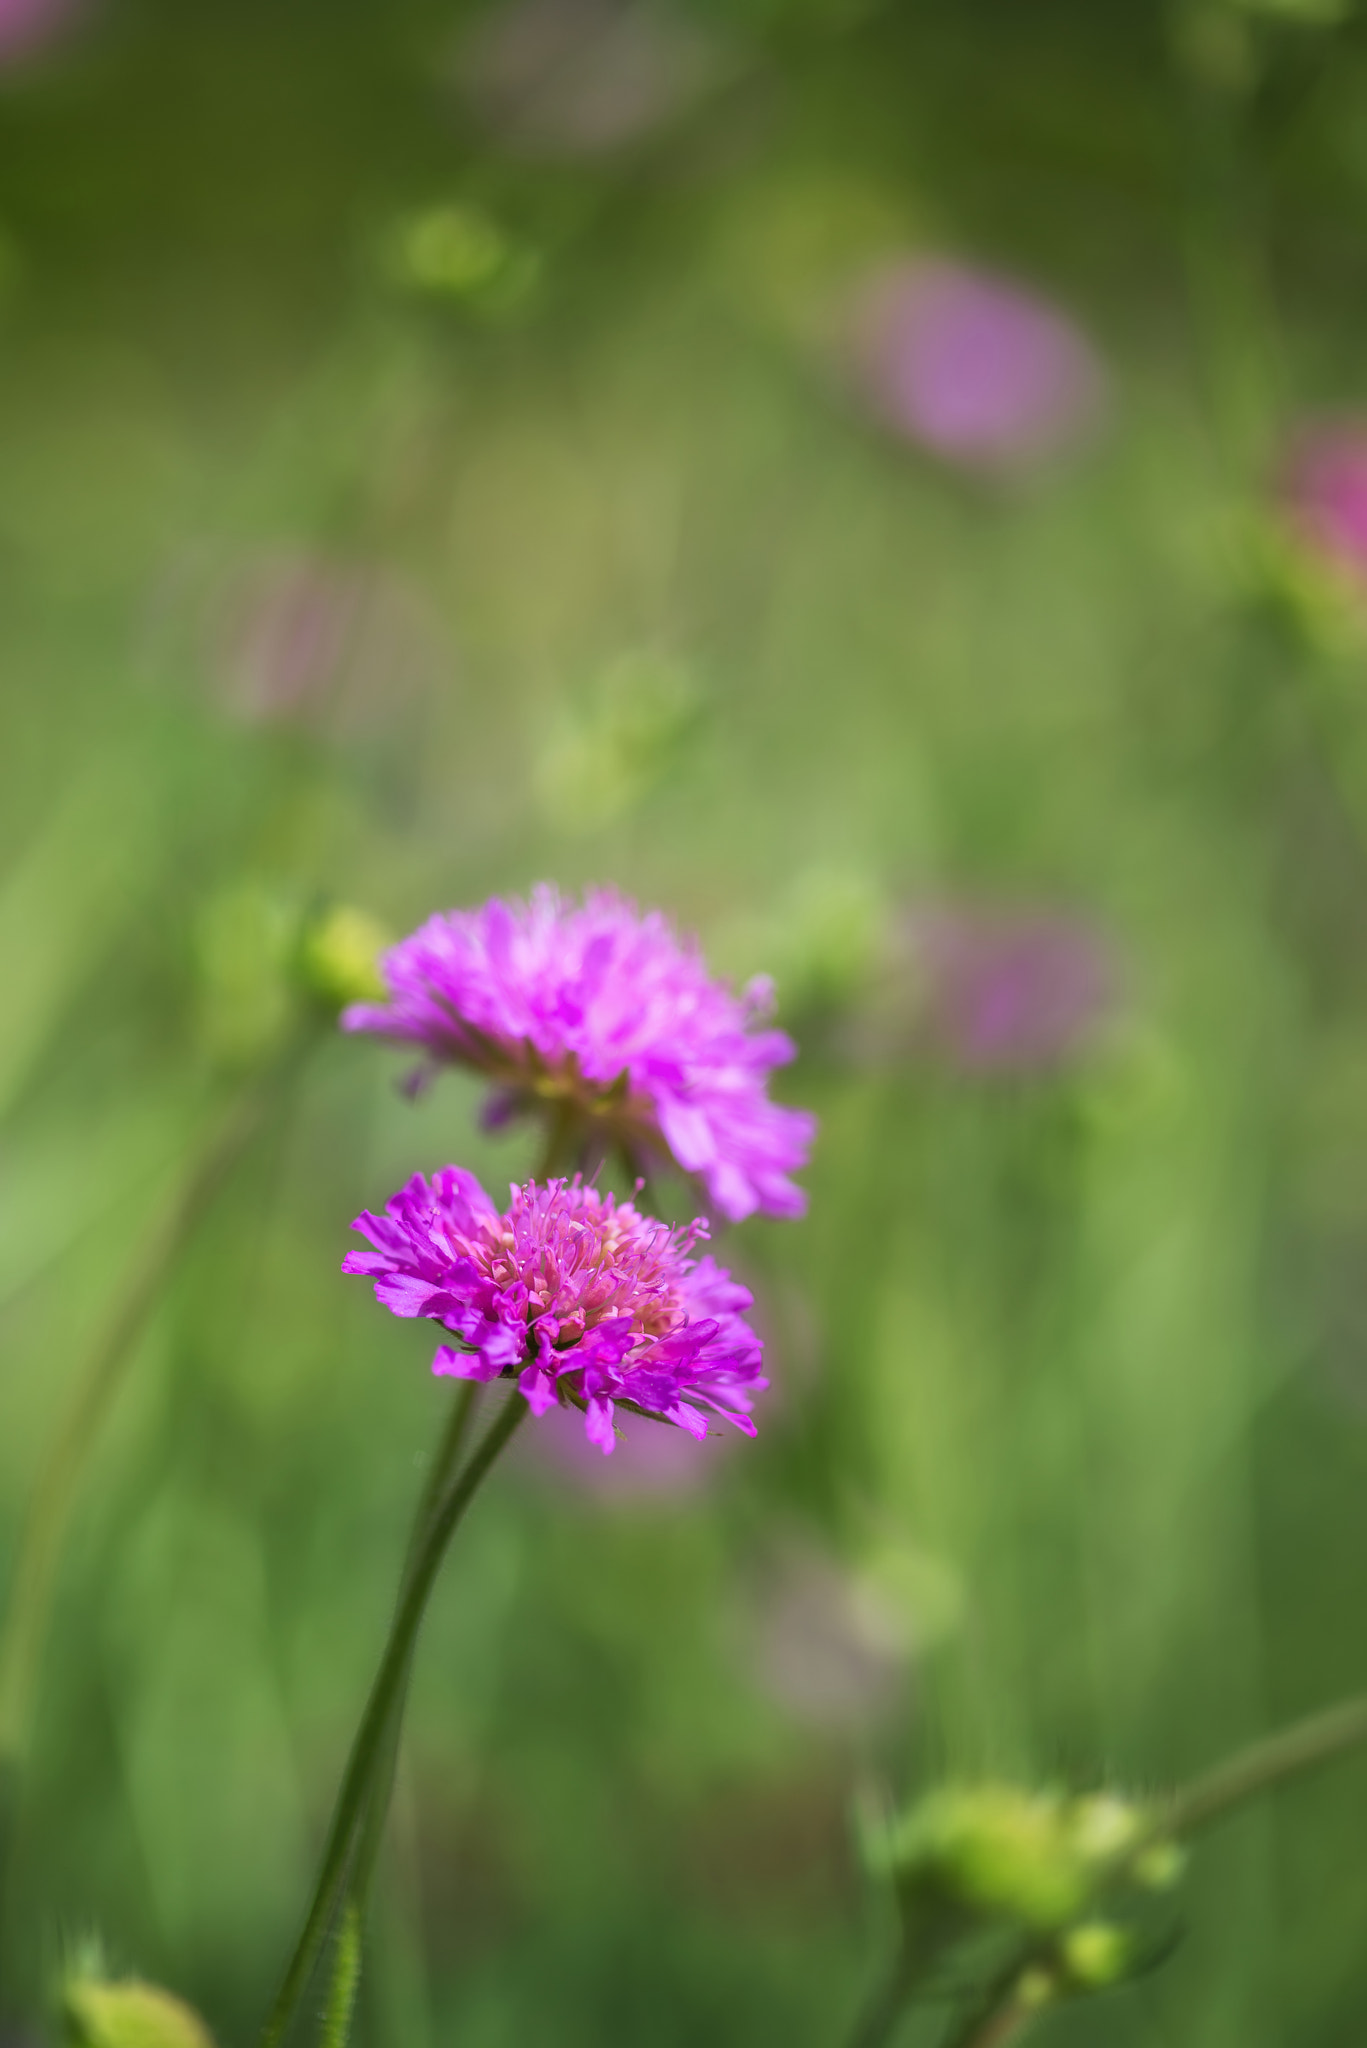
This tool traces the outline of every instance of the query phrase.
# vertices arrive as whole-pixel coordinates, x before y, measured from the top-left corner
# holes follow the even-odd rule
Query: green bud
[[[1083,1796],[1074,1801],[1071,1810],[1071,1822],[1073,1838],[1080,1854],[1088,1863],[1102,1865],[1110,1863],[1139,1839],[1143,1829],[1144,1817],[1140,1807],[1114,1793],[1105,1792]]]
[[[79,1979],[67,1984],[63,1997],[63,2012],[72,2048],[213,2048],[212,2038],[202,2019],[188,2004],[157,1986],[131,1979],[113,1983]]]
[[[350,905],[334,905],[306,927],[300,948],[299,967],[306,988],[329,1007],[339,1010],[352,1002],[382,1000],[387,992],[379,970],[378,956],[390,942],[391,934],[366,912]]]
[[[1125,1930],[1112,1923],[1098,1920],[1082,1923],[1070,1929],[1060,1941],[1059,1952],[1071,1983],[1081,1989],[1092,1990],[1104,1988],[1119,1981],[1131,1966],[1133,1951],[1131,1938]]]
[[[537,252],[509,235],[488,213],[473,204],[453,202],[423,209],[400,219],[390,232],[384,262],[393,282],[403,289],[429,298],[467,304],[489,311],[508,310],[528,295],[538,281],[542,261]]]
[[[1075,1918],[1087,1902],[1090,1871],[1074,1837],[1069,1808],[1059,1794],[1026,1790],[1007,1784],[985,1784],[977,1787],[951,1788],[931,1795],[899,1824],[889,1842],[891,1868],[905,1897],[928,1892],[949,1898],[977,1915],[1013,1920],[1038,1930],[1052,1930]]]
[[[1136,1857],[1131,1866],[1131,1873],[1136,1883],[1149,1891],[1166,1891],[1172,1889],[1181,1878],[1187,1862],[1187,1853],[1181,1845],[1171,1840],[1161,1840],[1151,1844]]]

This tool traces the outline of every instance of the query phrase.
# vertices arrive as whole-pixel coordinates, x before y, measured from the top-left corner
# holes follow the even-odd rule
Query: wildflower
[[[0,66],[15,62],[37,51],[67,24],[74,11],[73,0],[0,0]]]
[[[1093,422],[1104,400],[1104,373],[1089,340],[1060,310],[1009,280],[943,259],[893,262],[875,273],[858,296],[855,321],[855,361],[870,402],[892,428],[953,464],[988,472],[1023,468],[1072,444]]]
[[[1114,1012],[1119,997],[1117,967],[1103,935],[1086,919],[1063,912],[1036,912],[969,907],[932,914],[919,921],[919,947],[934,1035],[960,1068],[977,1072],[1020,1072],[1058,1067],[1085,1050]]]
[[[1343,421],[1304,434],[1292,452],[1282,483],[1282,496],[1293,530],[1313,555],[1359,584],[1367,584],[1367,422]]]
[[[390,1200],[382,1217],[365,1211],[354,1225],[375,1249],[347,1254],[343,1270],[373,1276],[377,1299],[397,1315],[435,1319],[459,1339],[459,1347],[439,1345],[433,1371],[483,1382],[513,1377],[536,1416],[562,1401],[584,1410],[586,1435],[606,1454],[614,1449],[614,1416],[618,1403],[704,1437],[709,1412],[723,1416],[751,1436],[750,1395],[764,1388],[761,1343],[743,1319],[752,1297],[709,1258],[691,1255],[708,1230],[703,1220],[676,1231],[574,1178],[516,1187],[502,1216],[472,1174],[448,1166],[430,1181],[418,1174]]]
[[[658,911],[643,915],[610,890],[593,891],[577,906],[542,884],[526,903],[494,899],[479,910],[438,914],[385,955],[381,964],[390,1002],[354,1005],[343,1013],[342,1025],[420,1047],[431,1061],[451,1060],[476,1068],[495,1085],[485,1118],[495,1124],[527,1109],[557,1112],[591,1149],[615,1142],[637,1166],[662,1147],[688,1172],[699,1175],[720,1210],[735,1221],[757,1210],[782,1217],[801,1214],[806,1201],[789,1176],[805,1163],[815,1125],[810,1114],[771,1103],[766,1093],[767,1073],[795,1054],[787,1034],[760,1026],[772,1003],[772,985],[761,977],[738,994],[710,976],[696,944],[682,941]]]

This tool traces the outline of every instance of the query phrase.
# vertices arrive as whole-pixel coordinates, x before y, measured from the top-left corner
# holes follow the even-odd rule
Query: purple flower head
[[[940,912],[920,923],[918,952],[929,983],[928,993],[933,1031],[960,1067],[980,1072],[1018,1072],[1061,1065],[1084,1047],[1114,1008],[1117,994],[1115,963],[1099,932],[1083,919],[1055,912],[1017,912],[978,909]]]
[[[771,984],[756,979],[739,994],[709,975],[695,942],[682,941],[658,911],[643,916],[611,890],[590,891],[581,906],[566,902],[549,885],[540,885],[527,903],[494,899],[479,910],[438,914],[385,955],[380,965],[392,999],[385,1005],[356,1005],[343,1014],[342,1025],[419,1047],[434,1061],[456,1061],[485,1073],[495,1089],[489,1120],[496,1125],[518,1110],[563,1114],[602,1146],[614,1141],[634,1160],[665,1148],[685,1171],[700,1176],[718,1209],[735,1221],[757,1210],[779,1216],[801,1215],[806,1201],[789,1176],[804,1165],[814,1132],[814,1117],[768,1100],[768,1072],[795,1054],[787,1034],[760,1027],[772,1001]]]
[[[1311,549],[1345,570],[1359,581],[1367,581],[1367,422],[1347,421],[1304,433],[1292,451],[1282,483],[1282,495],[1291,520]]]
[[[430,1181],[418,1174],[390,1200],[382,1217],[365,1211],[353,1225],[375,1249],[348,1253],[342,1270],[373,1276],[377,1298],[397,1315],[435,1319],[459,1339],[459,1347],[438,1346],[433,1371],[484,1382],[513,1377],[536,1415],[564,1401],[585,1411],[587,1437],[607,1454],[614,1450],[614,1412],[619,1403],[704,1437],[709,1412],[723,1416],[752,1436],[751,1395],[764,1388],[761,1343],[744,1319],[752,1297],[709,1258],[692,1256],[708,1228],[701,1218],[680,1232],[575,1179],[512,1188],[509,1209],[501,1216],[472,1174],[448,1166]]]
[[[76,11],[77,0],[0,0],[0,67],[17,62],[35,52],[47,43],[67,25]]]
[[[1005,279],[942,259],[893,262],[872,275],[857,298],[855,324],[855,359],[869,398],[890,427],[952,463],[992,473],[1024,468],[1074,443],[1095,422],[1104,398],[1105,380],[1099,360],[1088,339],[1064,314],[1034,294]]]

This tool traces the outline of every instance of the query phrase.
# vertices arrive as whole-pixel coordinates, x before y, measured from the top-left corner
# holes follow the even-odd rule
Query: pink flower
[[[696,943],[681,940],[658,911],[644,915],[610,890],[593,891],[577,906],[542,884],[527,903],[494,899],[478,910],[437,915],[385,955],[381,964],[391,1001],[347,1009],[342,1025],[420,1047],[432,1061],[455,1061],[481,1071],[495,1086],[489,1122],[526,1110],[562,1111],[640,1160],[663,1148],[686,1172],[699,1175],[721,1212],[735,1220],[758,1210],[785,1217],[802,1213],[805,1198],[789,1176],[805,1163],[815,1128],[811,1115],[769,1101],[766,1077],[796,1050],[784,1032],[759,1028],[772,1001],[769,983],[755,980],[739,995],[709,975]]]
[[[1003,278],[943,259],[893,262],[870,276],[857,297],[854,324],[855,363],[870,401],[889,426],[953,464],[989,472],[1021,469],[1075,443],[1096,420],[1105,394],[1104,372],[1092,344],[1068,317],[1035,294]]]
[[[76,11],[77,0],[0,0],[0,66],[19,60],[43,46],[62,30]]]
[[[1293,524],[1310,547],[1361,580],[1367,580],[1367,422],[1348,420],[1304,433],[1293,448],[1282,484],[1282,496]]]
[[[916,921],[914,941],[926,983],[932,1031],[953,1059],[964,1068],[984,1072],[1022,1071],[1060,1065],[1083,1047],[1113,1010],[1117,995],[1117,972],[1111,951],[1093,925],[1078,917],[1052,911],[1015,911],[975,908],[935,912]]]
[[[537,1416],[566,1401],[586,1414],[586,1436],[606,1454],[614,1450],[614,1414],[618,1402],[703,1437],[713,1413],[753,1436],[750,1398],[764,1387],[761,1343],[744,1319],[752,1297],[709,1257],[692,1256],[708,1227],[701,1219],[679,1232],[575,1180],[513,1188],[508,1209],[501,1215],[471,1174],[450,1166],[428,1181],[418,1174],[390,1200],[382,1217],[365,1211],[353,1225],[375,1249],[348,1253],[342,1270],[373,1277],[377,1299],[397,1315],[435,1319],[460,1340],[437,1348],[433,1371],[483,1382],[512,1377]]]

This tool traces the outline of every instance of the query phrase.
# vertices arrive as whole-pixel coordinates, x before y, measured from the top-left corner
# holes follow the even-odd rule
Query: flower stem
[[[362,1969],[364,1924],[370,1886],[379,1852],[392,1793],[413,1654],[411,1645],[401,1683],[392,1706],[382,1757],[378,1761],[347,1882],[333,1964],[323,2048],[345,2048]],[[479,1388],[475,1381],[459,1381],[448,1424],[432,1464],[414,1521],[401,1579],[401,1591],[408,1584],[433,1517],[453,1478],[467,1437]]]
[[[1188,1834],[1212,1823],[1248,1799],[1334,1759],[1367,1742],[1367,1694],[1360,1694],[1308,1717],[1271,1736],[1251,1744],[1178,1791],[1160,1812],[1158,1828],[1165,1835]]]
[[[362,1942],[362,1909],[356,1901],[349,1900],[343,1910],[337,1941],[333,1973],[324,2018],[321,2048],[347,2048],[360,1979]]]
[[[260,1125],[270,1099],[296,1062],[291,1054],[267,1076],[246,1086],[211,1130],[190,1164],[174,1199],[149,1236],[110,1317],[89,1354],[43,1462],[25,1514],[0,1637],[0,1901],[6,1893],[20,1787],[29,1745],[50,1610],[67,1529],[84,1473],[147,1322],[174,1267],[231,1170]]]
[[[485,1476],[528,1412],[525,1399],[515,1392],[489,1429],[461,1476],[431,1511],[406,1572],[389,1637],[352,1748],[339,1791],[319,1873],[301,1935],[261,2037],[261,2048],[279,2048],[302,1995],[353,1865],[358,1837],[387,1766],[392,1770],[392,1748],[417,1635],[446,1547]]]

